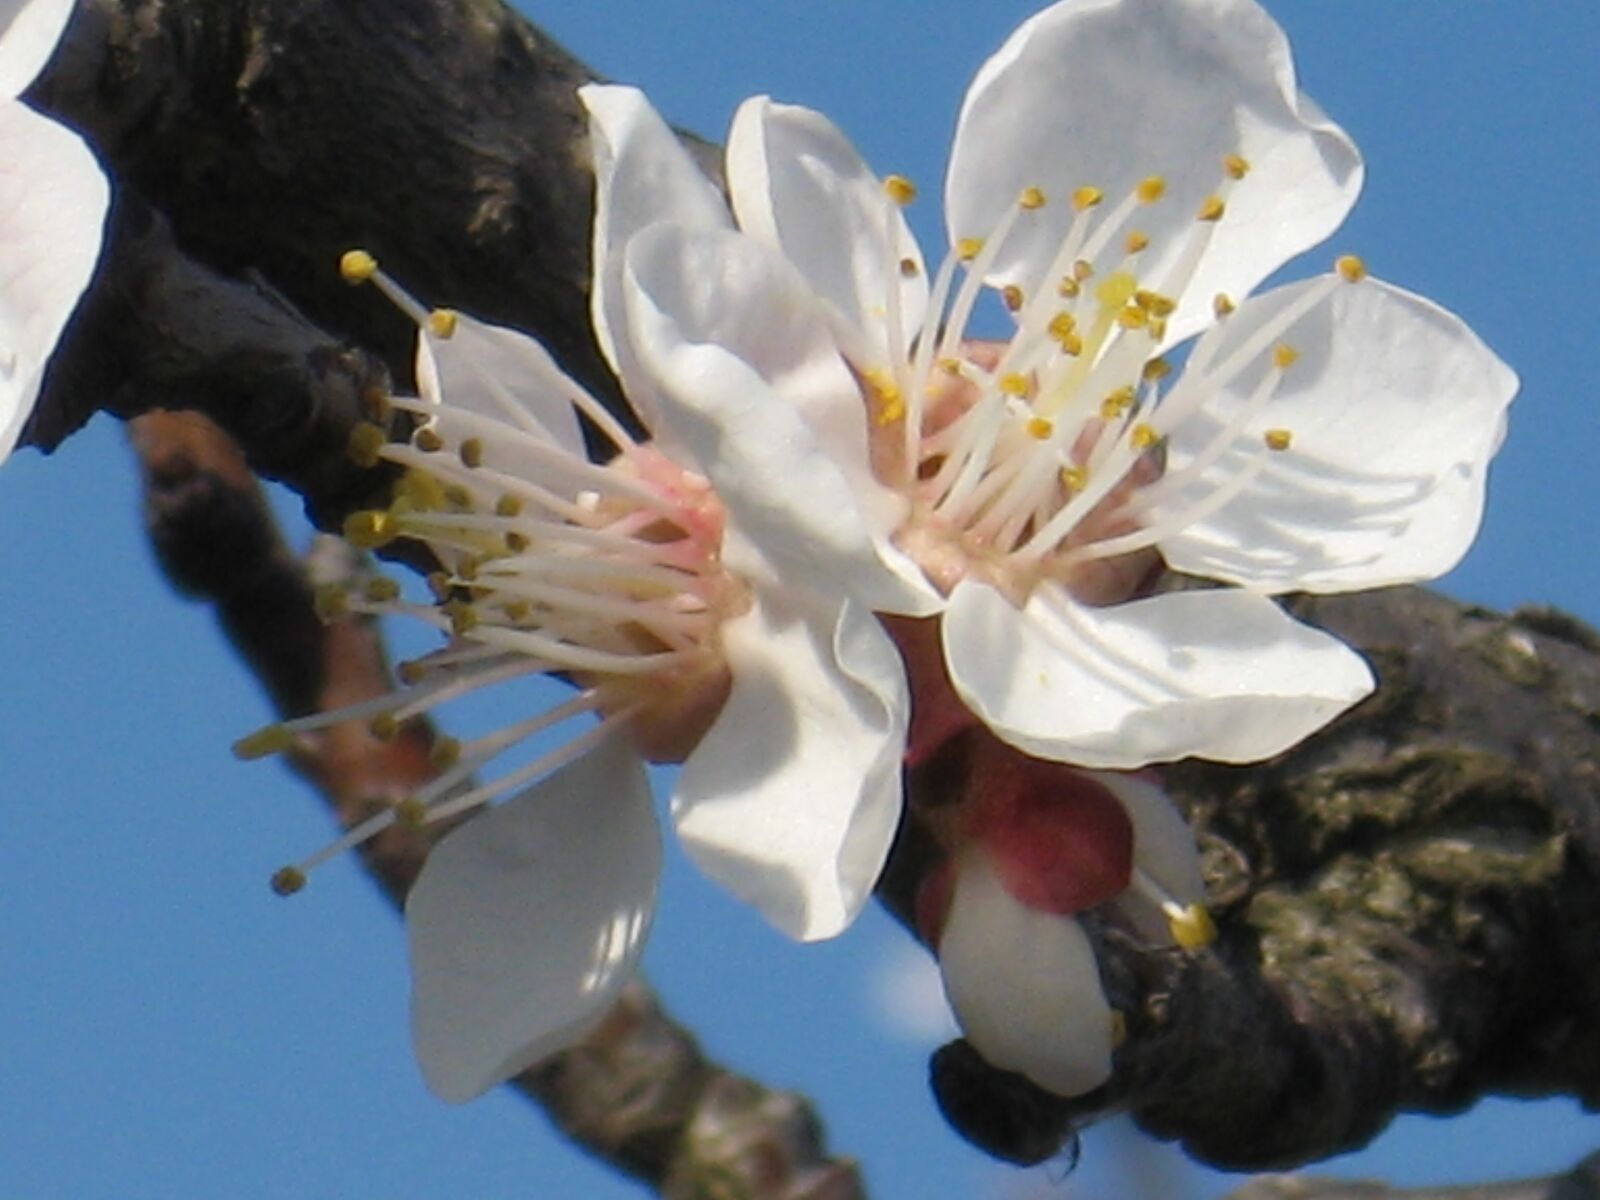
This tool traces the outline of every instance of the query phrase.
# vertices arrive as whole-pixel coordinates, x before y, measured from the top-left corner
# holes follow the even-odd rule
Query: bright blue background
[[[269,715],[202,611],[175,600],[157,577],[141,535],[135,480],[115,422],[102,418],[50,460],[24,451],[0,471],[0,756],[5,820],[0,865],[0,1193],[29,1200],[206,1196],[504,1196],[637,1197],[638,1190],[574,1155],[527,1105],[507,1094],[451,1109],[424,1092],[407,1049],[401,930],[351,864],[334,865],[292,903],[268,894],[266,873],[327,836],[319,806],[278,765],[233,763],[227,745]],[[1353,218],[1307,272],[1336,250],[1361,252],[1375,271],[1454,307],[1520,372],[1524,382],[1478,547],[1444,586],[1454,595],[1499,607],[1549,601],[1598,622],[1591,467],[1600,451],[1594,343],[1600,6],[1572,1],[1281,0],[1271,7],[1295,42],[1305,88],[1357,138],[1370,166],[1366,193]],[[884,959],[902,954],[904,938],[876,912],[833,945],[793,947],[673,862],[647,966],[659,989],[724,1061],[817,1099],[837,1150],[861,1157],[874,1196],[1217,1196],[1229,1183],[1112,1131],[1092,1133],[1073,1177],[996,1169],[944,1131],[924,1087],[925,1043],[889,1031],[873,993]],[[611,77],[644,85],[671,119],[718,137],[740,98],[757,90],[824,109],[855,137],[872,163],[923,182],[922,233],[936,236],[934,204],[951,122],[967,78],[1033,5],[1015,0],[834,0],[545,4],[549,32]],[[1328,1168],[1417,1182],[1541,1171],[1568,1165],[1600,1139],[1600,1123],[1561,1101],[1533,1106],[1500,1101],[1454,1121],[1403,1120],[1367,1152]]]

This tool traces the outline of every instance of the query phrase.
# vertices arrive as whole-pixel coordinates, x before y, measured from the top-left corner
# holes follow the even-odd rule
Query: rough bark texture
[[[1028,1161],[1054,1153],[1075,1122],[1116,1106],[1214,1164],[1261,1166],[1301,1163],[1365,1142],[1400,1108],[1449,1113],[1488,1091],[1600,1099],[1600,971],[1592,951],[1600,925],[1600,782],[1592,760],[1600,727],[1600,641],[1558,613],[1485,614],[1412,589],[1304,604],[1304,614],[1368,650],[1384,689],[1346,720],[1279,761],[1246,770],[1184,764],[1167,774],[1202,828],[1223,938],[1202,954],[1154,953],[1100,927],[1107,988],[1129,1023],[1114,1082],[1092,1096],[1064,1102],[987,1067],[960,1042],[935,1057],[934,1087],[955,1127],[1001,1156]],[[84,0],[61,52],[30,98],[85,131],[115,179],[118,201],[97,283],[54,364],[31,438],[49,449],[101,407],[126,417],[168,407],[198,410],[234,437],[251,469],[289,482],[324,529],[379,494],[387,481],[344,457],[366,391],[408,378],[410,330],[378,297],[340,283],[335,261],[352,244],[369,248],[422,297],[532,332],[598,394],[616,400],[586,322],[590,180],[575,88],[586,69],[494,0]],[[521,1082],[586,1144],[673,1195],[846,1196],[856,1193],[850,1168],[816,1158],[812,1119],[795,1103],[719,1073],[638,994],[596,1038]],[[160,547],[178,585],[207,595],[284,711],[341,701],[374,651],[312,626],[306,604],[275,603],[304,584],[268,530],[251,525],[241,463],[184,474],[179,434],[142,427]],[[306,766],[340,813],[400,782],[416,764],[331,745]],[[902,911],[918,870],[918,829],[909,823],[883,892]],[[376,847],[374,872],[397,896],[424,851],[414,842]],[[960,783],[962,763],[943,759],[910,781],[919,804]],[[721,1192],[711,1180],[729,1161],[779,1187]],[[246,528],[236,569],[216,570],[214,528]]]

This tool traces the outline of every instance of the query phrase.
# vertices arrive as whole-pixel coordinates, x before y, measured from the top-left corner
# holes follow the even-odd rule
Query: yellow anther
[[[382,510],[364,510],[349,514],[343,525],[343,534],[347,541],[361,549],[372,549],[385,545],[399,535],[399,523],[390,512]]]
[[[1300,357],[1299,351],[1287,343],[1281,343],[1274,347],[1272,354],[1273,365],[1280,370],[1286,369],[1293,365]]]
[[[865,370],[863,377],[878,425],[886,425],[902,418],[906,411],[900,387],[888,370],[879,366]]]
[[[1223,169],[1227,176],[1235,181],[1243,179],[1248,173],[1251,167],[1248,161],[1238,154],[1229,154],[1223,157]]]
[[[509,493],[501,495],[497,500],[494,509],[495,515],[504,518],[514,518],[520,515],[524,509],[523,501],[518,497]]]
[[[1346,255],[1338,258],[1335,263],[1336,272],[1347,282],[1354,283],[1364,280],[1367,275],[1367,269],[1362,259],[1353,255]]]
[[[1218,222],[1225,213],[1226,206],[1221,197],[1214,195],[1209,195],[1202,203],[1197,213],[1197,219],[1202,222]]]
[[[458,449],[459,456],[464,465],[470,468],[477,468],[482,465],[483,457],[483,445],[481,439],[474,437],[469,437],[462,442]]]
[[[917,195],[917,188],[907,177],[897,174],[891,174],[884,179],[883,184],[884,193],[892,202],[903,207],[908,205],[914,201]]]
[[[405,505],[416,511],[436,511],[445,507],[446,501],[444,485],[439,478],[430,473],[412,468],[407,470],[396,487],[397,496],[396,505],[397,511]]]
[[[415,832],[423,828],[427,823],[429,814],[427,804],[414,796],[403,799],[394,805],[395,818],[397,827],[404,831]]]
[[[1071,275],[1063,277],[1057,286],[1057,293],[1064,298],[1076,298],[1081,292],[1081,283]]]
[[[1129,304],[1120,310],[1117,315],[1117,322],[1122,328],[1131,330],[1145,328],[1149,323],[1149,314],[1137,305]]]
[[[944,357],[937,360],[936,368],[946,375],[957,376],[961,375],[962,364],[960,359],[953,357]]]
[[[1141,378],[1147,382],[1156,382],[1169,376],[1172,371],[1171,363],[1163,357],[1154,357],[1146,362],[1141,371]]]
[[[306,874],[301,870],[291,866],[286,866],[273,873],[269,881],[272,891],[280,897],[286,897],[294,894],[303,889],[306,883]]]
[[[1083,352],[1083,342],[1081,336],[1074,331],[1058,339],[1058,343],[1062,353],[1070,357],[1077,357]]]
[[[957,256],[963,262],[971,261],[982,251],[984,244],[984,239],[976,237],[962,237],[956,243],[955,248]]]
[[[996,386],[1001,393],[1015,397],[1027,397],[1033,387],[1027,375],[1015,372],[1008,372],[1000,376],[996,382]]]
[[[1198,904],[1190,904],[1177,911],[1168,910],[1169,928],[1174,941],[1180,948],[1191,951],[1201,949],[1213,943],[1218,935],[1214,922],[1206,908]]]
[[[1054,432],[1054,423],[1044,417],[1034,416],[1026,422],[1025,429],[1029,436],[1040,441],[1048,440]]]
[[[1024,210],[1036,210],[1043,207],[1047,201],[1045,193],[1038,186],[1027,186],[1020,194],[1018,203]]]
[[[1098,205],[1104,200],[1104,194],[1100,188],[1092,186],[1083,186],[1074,191],[1071,198],[1072,205],[1075,210],[1081,212]]]
[[[1086,468],[1079,466],[1067,466],[1060,471],[1060,477],[1063,484],[1069,491],[1075,493],[1083,491],[1089,481],[1089,475]]]
[[[1140,253],[1149,246],[1149,238],[1147,234],[1138,230],[1133,230],[1127,236],[1124,243],[1126,252],[1130,254]]]
[[[249,761],[288,751],[293,745],[293,735],[281,724],[275,724],[264,727],[234,742],[231,753],[240,760]]]
[[[1119,271],[1107,276],[1096,286],[1094,294],[1098,303],[1108,309],[1119,309],[1128,304],[1138,286],[1133,276],[1127,272]]]
[[[375,603],[392,603],[399,598],[401,590],[398,582],[391,578],[384,576],[376,576],[366,581],[363,591],[368,600]]]
[[[396,672],[402,683],[407,686],[415,686],[423,680],[427,673],[426,667],[420,662],[413,660],[407,660],[398,664]]]
[[[1236,306],[1233,300],[1227,295],[1219,292],[1214,296],[1212,305],[1214,316],[1220,320],[1235,311]]]
[[[426,453],[434,453],[443,449],[445,445],[444,439],[436,430],[429,426],[425,426],[416,430],[412,439],[413,445],[418,449]]]
[[[1273,451],[1284,451],[1290,448],[1292,441],[1292,430],[1282,428],[1266,430],[1263,436],[1266,446]]]
[[[480,621],[478,612],[470,603],[460,600],[450,600],[442,607],[451,624],[453,633],[457,636],[463,636],[476,627]]]
[[[382,448],[387,444],[387,436],[379,426],[368,422],[358,422],[351,431],[347,445],[347,456],[354,465],[363,468],[370,468],[376,466],[380,460]]]
[[[1152,317],[1148,327],[1149,335],[1154,342],[1161,342],[1166,338],[1167,322],[1164,318]]]
[[[435,769],[445,770],[459,762],[461,754],[461,743],[455,738],[448,736],[437,736],[429,748],[429,762]]]
[[[1064,310],[1055,314],[1047,325],[1046,329],[1049,336],[1059,343],[1074,332],[1076,325],[1076,319],[1072,313]]]
[[[377,260],[369,253],[360,249],[352,249],[345,252],[340,258],[339,269],[342,278],[348,283],[355,285],[367,282],[375,275],[378,269]]]
[[[455,565],[456,575],[462,580],[470,583],[476,579],[483,560],[479,556],[468,554],[462,556]]]
[[[433,309],[428,315],[427,322],[428,331],[437,337],[447,340],[453,336],[458,324],[459,314],[453,310],[445,308]]]
[[[1159,433],[1149,424],[1141,423],[1134,426],[1130,432],[1129,438],[1130,444],[1135,450],[1146,450],[1156,445],[1160,441]]]
[[[1077,259],[1072,265],[1072,276],[1081,283],[1086,281],[1094,275],[1094,266],[1085,259]]]
[[[1128,1025],[1126,1015],[1120,1010],[1112,1009],[1109,1016],[1110,1039],[1113,1049],[1119,1048],[1125,1044],[1128,1038]]]
[[[1133,406],[1135,399],[1135,393],[1133,387],[1125,385],[1109,393],[1102,402],[1100,411],[1103,418],[1107,420],[1113,420],[1120,416]]]
[[[507,620],[514,624],[521,624],[527,621],[532,614],[533,606],[528,600],[514,600],[503,605],[502,610]]]
[[[521,554],[528,550],[531,543],[527,535],[517,530],[511,530],[504,534],[503,543],[507,552],[511,554]]]
[[[900,275],[905,278],[914,278],[920,274],[921,269],[917,261],[910,257],[904,257],[899,260],[898,266]]]
[[[319,619],[326,624],[348,615],[348,595],[342,586],[330,583],[318,586],[313,592],[313,609]]]
[[[1003,287],[1000,292],[1001,298],[1007,310],[1014,313],[1019,311],[1023,306],[1025,297],[1023,290],[1019,285],[1009,284]]]
[[[1166,181],[1160,176],[1149,176],[1142,180],[1135,186],[1134,195],[1141,204],[1152,204],[1161,199],[1166,192]]]
[[[400,723],[394,715],[386,712],[375,715],[368,723],[368,732],[379,741],[387,742],[393,740],[399,732]]]

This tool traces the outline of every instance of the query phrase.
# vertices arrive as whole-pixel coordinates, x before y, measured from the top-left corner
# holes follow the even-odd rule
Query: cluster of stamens
[[[447,398],[374,397],[351,441],[351,456],[363,466],[391,463],[402,469],[389,507],[353,513],[343,528],[348,542],[373,550],[403,538],[424,544],[439,566],[427,579],[431,601],[408,601],[396,581],[383,577],[320,589],[316,605],[327,621],[351,614],[404,615],[435,627],[448,639],[444,648],[399,666],[400,689],[359,704],[270,725],[235,744],[244,759],[291,750],[301,737],[342,722],[363,720],[374,737],[391,740],[403,724],[465,694],[530,675],[556,675],[576,685],[571,699],[470,742],[436,736],[430,753],[436,776],[416,793],[391,803],[306,859],[276,873],[272,886],[282,894],[298,890],[310,869],[394,825],[413,828],[458,814],[532,783],[622,731],[652,760],[682,760],[718,712],[729,686],[717,636],[721,623],[748,604],[742,588],[720,565],[723,512],[706,482],[633,437],[593,398],[574,386],[571,402],[612,444],[617,453],[602,464],[562,444],[501,389],[502,415],[452,408]],[[352,251],[340,263],[347,281],[373,281],[433,338],[450,338],[458,320],[449,310],[424,310],[362,252]],[[474,773],[510,748],[591,714],[601,718],[547,753],[487,783],[474,784]],[[385,430],[400,413],[410,416],[410,439],[393,443]],[[497,381],[483,376],[478,382],[494,394]]]
[[[1299,353],[1281,338],[1342,282],[1359,282],[1366,270],[1353,256],[1220,358],[1217,341],[1196,346],[1177,382],[1163,351],[1169,324],[1226,212],[1230,191],[1250,170],[1243,157],[1226,156],[1216,191],[1200,202],[1183,243],[1159,281],[1143,278],[1140,263],[1152,241],[1136,222],[1140,211],[1164,201],[1167,187],[1158,175],[1144,179],[1115,205],[1097,187],[1082,186],[1065,199],[1074,216],[1036,295],[1008,285],[999,293],[1016,327],[1004,345],[967,341],[965,332],[1000,249],[1016,228],[1052,202],[1039,187],[1027,187],[988,236],[959,238],[934,276],[925,320],[919,330],[902,329],[898,288],[888,288],[889,345],[912,348],[888,363],[856,362],[871,411],[876,469],[913,502],[897,539],[944,591],[972,572],[1020,599],[1043,577],[1072,586],[1090,562],[1137,553],[1224,506],[1263,469],[1269,454],[1290,450],[1294,435],[1287,427],[1260,430],[1253,455],[1227,457],[1242,432],[1255,425]],[[1269,367],[1209,442],[1177,471],[1166,470],[1162,452],[1169,435],[1264,358]],[[887,245],[897,245],[892,207],[910,203],[916,189],[901,176],[885,180]],[[1225,321],[1236,305],[1221,293],[1211,300],[1214,319]]]

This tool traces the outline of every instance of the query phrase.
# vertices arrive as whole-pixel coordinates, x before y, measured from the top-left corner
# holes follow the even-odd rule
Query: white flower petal
[[[602,1014],[632,974],[650,925],[660,867],[661,847],[643,763],[625,743],[613,738],[518,796],[477,816],[434,847],[406,902],[413,986],[412,1028],[415,1050],[430,1090],[451,1103],[471,1099],[573,1041]]]
[[[894,835],[901,809],[901,765],[909,707],[904,671],[895,648],[870,612],[848,602],[830,611],[807,611],[773,594],[762,594],[750,611],[723,626],[723,645],[734,680],[723,711],[681,770],[672,808],[678,834],[688,854],[709,877],[757,908],[782,932],[804,941],[832,937],[850,924],[872,892]]]
[[[762,95],[743,102],[731,126],[727,150],[729,196],[742,229],[779,250],[796,266],[812,289],[832,306],[839,327],[865,342],[844,346],[859,368],[886,367],[902,357],[922,322],[928,298],[928,284],[921,254],[898,206],[887,198],[882,183],[847,139],[825,116],[808,108],[779,104]],[[891,328],[891,308],[897,308],[896,328]]]
[[[1134,866],[1180,904],[1201,904],[1206,897],[1194,831],[1168,794],[1151,780],[1123,772],[1087,772],[1120,800],[1134,828]],[[1172,944],[1169,917],[1151,898],[1139,890],[1131,888],[1109,902],[1152,944]]]
[[[1143,285],[1161,290],[1191,233],[1201,201],[1219,188],[1224,155],[1240,154],[1252,168],[1228,198],[1228,210],[1169,324],[1169,344],[1205,326],[1214,293],[1243,296],[1285,260],[1328,237],[1353,205],[1363,175],[1359,158],[1347,135],[1298,93],[1288,46],[1282,31],[1253,0],[1063,0],[1024,23],[977,75],[962,108],[947,183],[946,207],[952,238],[987,235],[1030,184],[1042,188],[1051,202],[1023,218],[1000,254],[989,281],[1036,291],[1074,214],[1067,200],[1081,186],[1101,187],[1106,198],[1098,215],[1108,213],[1143,178],[1157,174],[1167,181],[1166,198],[1136,211],[1132,224],[1151,238],[1136,267]],[[1105,269],[1123,254],[1120,234],[1095,263]]]
[[[1318,729],[1373,690],[1372,674],[1362,658],[1335,638],[1293,620],[1266,597],[1233,589],[1172,593],[1104,609],[1081,606],[1052,585],[1038,587],[1021,613],[992,587],[965,581],[954,590],[942,622],[946,656],[955,689],[999,738],[1035,756],[1099,768],[1126,769],[1193,756],[1229,762],[1251,762],[1278,754]]]
[[[783,260],[751,239],[732,233],[697,233],[662,224],[633,239],[628,252],[627,285],[630,331],[642,362],[661,387],[663,427],[715,486],[733,521],[774,567],[820,590],[851,596],[876,611],[925,613],[937,600],[930,586],[887,540],[900,518],[903,501],[875,481],[867,455],[865,404],[803,284]]]
[[[521,332],[457,314],[451,336],[443,339],[425,330],[418,331],[416,369],[421,396],[445,407],[438,418],[441,434],[453,444],[465,436],[480,436],[488,465],[539,481],[545,468],[523,460],[512,443],[487,437],[476,423],[451,423],[451,410],[477,415],[521,428],[558,448],[586,460],[587,453],[574,402],[587,391],[563,371],[539,342]]]
[[[46,365],[77,302],[89,283],[100,249],[109,194],[106,179],[89,150],[76,135],[18,102],[0,100],[0,461],[14,445],[37,399]],[[21,18],[31,21],[31,7]]]
[[[20,95],[37,76],[52,56],[74,8],[75,0],[0,0],[0,100],[13,99]],[[21,161],[7,158],[6,162]]]
[[[1112,1014],[1102,989],[1091,943],[1075,919],[1028,909],[1012,898],[979,853],[962,861],[938,951],[948,998],[969,1042],[993,1066],[1023,1074],[1044,1089],[1067,1097],[1087,1092],[1110,1078],[1112,1063]]]
[[[640,370],[623,326],[626,317],[622,291],[623,250],[634,235],[655,222],[668,221],[694,229],[732,228],[727,201],[696,164],[672,130],[636,88],[593,84],[579,88],[579,97],[590,114],[590,133],[596,183],[591,308],[597,341],[645,426],[655,429],[657,400],[649,375]]]
[[[1282,427],[1293,435],[1289,449],[1272,455],[1246,490],[1219,511],[1160,542],[1163,555],[1174,568],[1274,592],[1358,590],[1433,578],[1455,566],[1476,535],[1483,508],[1488,464],[1503,437],[1506,409],[1518,387],[1516,376],[1455,315],[1419,296],[1370,280],[1339,287],[1292,326],[1267,340],[1300,352],[1265,408],[1184,494],[1200,496],[1263,455],[1263,430]],[[1230,422],[1271,363],[1266,353],[1224,388],[1197,418],[1180,425],[1168,443],[1168,479],[1176,478]],[[1314,279],[1275,290],[1248,302],[1198,343],[1196,353],[1218,364],[1312,290],[1326,287]]]

